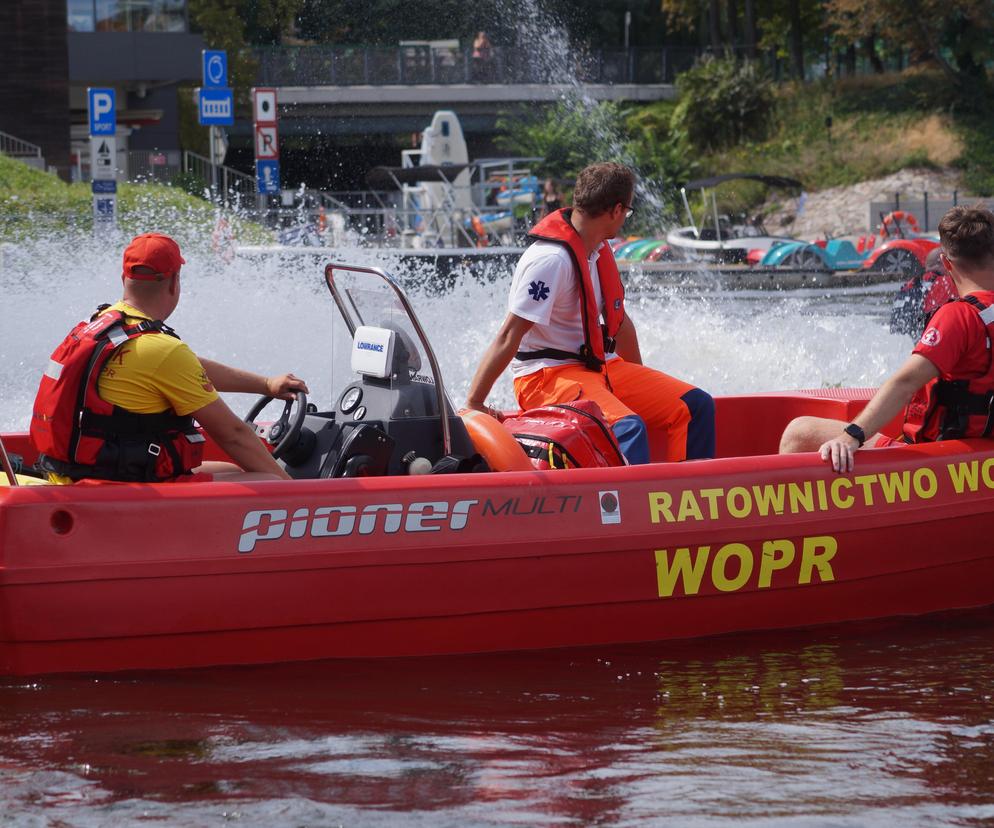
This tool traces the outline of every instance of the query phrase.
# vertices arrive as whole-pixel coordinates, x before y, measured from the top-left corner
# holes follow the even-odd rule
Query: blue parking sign
[[[115,135],[116,129],[116,113],[115,92],[114,88],[88,88],[89,127],[91,136]]]
[[[258,194],[278,194],[280,190],[279,160],[262,160],[256,162],[257,180]]]
[[[222,88],[227,87],[227,61],[226,50],[202,50],[203,59],[202,74],[203,88]]]

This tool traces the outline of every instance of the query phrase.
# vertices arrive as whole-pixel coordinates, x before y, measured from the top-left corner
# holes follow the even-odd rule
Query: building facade
[[[0,32],[4,33],[4,46],[0,54],[0,130],[17,138],[40,146],[46,163],[66,178],[70,172],[69,145],[70,129],[68,59],[66,19],[66,0],[6,0],[0,3]]]
[[[180,150],[178,91],[179,85],[199,82],[201,70],[202,35],[190,33],[187,0],[68,0],[63,9],[67,33],[69,90],[74,154],[86,153],[88,130],[86,88],[93,86],[114,87],[117,93],[118,152],[144,151],[172,167],[178,167]]]
[[[196,83],[200,79],[203,37],[190,32],[187,0],[1,0],[0,5],[0,28],[6,39],[0,54],[0,131],[40,146],[47,165],[66,177],[88,160],[87,87],[113,87],[117,94],[119,167],[127,169],[123,155],[130,150],[146,150],[176,166],[180,162],[178,86]]]

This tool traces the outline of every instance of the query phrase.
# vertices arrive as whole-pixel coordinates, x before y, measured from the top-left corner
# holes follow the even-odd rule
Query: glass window
[[[186,0],[152,0],[150,12],[143,22],[142,27],[145,31],[186,32]]]
[[[96,31],[128,31],[128,8],[130,4],[129,0],[96,0]]]
[[[95,24],[94,5],[94,0],[68,0],[67,12],[68,16],[67,22],[69,31],[80,32],[90,32],[94,31]]]
[[[134,31],[187,32],[186,17],[187,0],[96,0],[96,31]]]

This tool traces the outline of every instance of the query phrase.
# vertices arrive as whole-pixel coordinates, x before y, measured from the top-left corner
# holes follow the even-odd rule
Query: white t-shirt
[[[518,261],[512,280],[508,304],[508,311],[535,324],[524,336],[519,347],[520,351],[533,351],[551,348],[577,353],[585,341],[578,275],[574,273],[573,263],[569,252],[563,245],[540,241],[529,246]],[[516,378],[553,366],[565,364],[571,361],[543,358],[522,361],[514,358],[511,363],[512,376]],[[597,267],[600,248],[588,258],[595,303],[603,322],[603,303]],[[608,359],[614,358],[616,354],[607,354]]]

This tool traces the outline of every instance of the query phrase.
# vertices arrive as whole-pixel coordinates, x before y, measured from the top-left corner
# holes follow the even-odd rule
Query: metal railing
[[[777,81],[790,79],[793,69],[790,59],[776,49],[761,49],[739,45],[714,50],[709,47],[669,46],[654,48],[632,47],[626,50],[596,50],[551,57],[532,48],[513,46],[494,46],[486,58],[474,57],[472,48],[420,45],[384,46],[340,45],[258,47],[252,51],[259,64],[257,81],[260,85],[299,86],[505,84],[553,83],[570,84],[670,84],[705,54],[754,59]],[[900,71],[909,64],[907,53],[899,50],[880,55],[877,67],[862,53],[850,62],[841,51],[822,53],[807,49],[804,56],[804,78],[811,80],[827,76],[844,77],[875,74],[879,71]]]
[[[33,158],[42,159],[41,147],[37,145],[4,132],[0,131],[0,153],[17,158]]]
[[[516,47],[493,47],[487,58],[473,57],[473,49],[420,46],[379,47],[375,46],[316,46],[265,47],[254,50],[259,66],[257,81],[261,84],[277,86],[350,85],[487,84],[573,83],[604,84],[656,84],[673,82],[674,72],[691,66],[699,50],[686,48],[600,50],[551,61],[535,54],[534,50]]]
[[[919,232],[932,232],[937,230],[939,221],[948,210],[962,203],[972,206],[979,203],[989,209],[992,205],[990,199],[966,195],[955,191],[950,195],[939,195],[925,191],[918,195],[895,193],[892,199],[871,201],[869,207],[868,231],[873,232],[879,229],[879,225],[888,214],[899,211],[912,218],[896,221],[895,233],[903,234],[913,233],[916,227]]]
[[[183,151],[183,171],[203,180],[205,191],[208,191],[212,199],[220,203],[235,206],[249,206],[255,203],[257,192],[257,183],[255,177],[223,165],[212,165],[209,159],[191,151]]]
[[[179,152],[174,150],[168,152],[144,150],[129,150],[127,154],[127,181],[148,181],[164,183],[171,183],[182,170]]]
[[[508,215],[508,211],[491,207],[467,209],[382,207],[335,209],[296,206],[292,207],[267,207],[251,213],[257,220],[274,229],[280,244],[335,247],[346,246],[372,246],[389,249],[406,249],[428,247],[473,247],[483,242],[472,223],[473,216],[478,218],[491,243],[516,244],[537,218],[531,215],[519,218]]]

